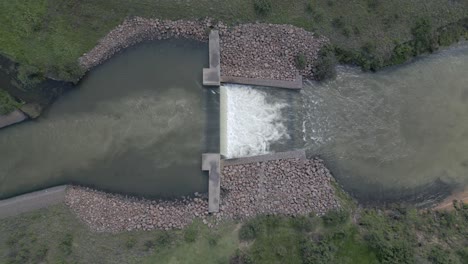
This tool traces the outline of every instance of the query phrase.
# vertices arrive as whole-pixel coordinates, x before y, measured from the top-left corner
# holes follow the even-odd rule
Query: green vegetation
[[[26,214],[19,217],[0,219],[0,263],[18,264],[33,263],[157,263],[165,264],[172,263],[227,263],[238,246],[238,234],[235,224],[226,223],[215,231],[196,221],[184,230],[178,231],[134,231],[115,234],[107,233],[96,233],[91,231],[69,211],[65,205],[60,205]]]
[[[200,222],[195,222],[184,230],[178,231],[134,231],[115,234],[90,232],[64,205],[56,206],[0,221],[0,259],[5,263],[203,263],[230,263],[234,264],[267,263],[354,263],[358,264],[373,263],[442,263],[465,264],[468,260],[468,204],[455,203],[455,209],[449,212],[419,211],[414,209],[396,206],[385,210],[373,209],[359,209],[352,206],[345,206],[353,211],[333,211],[322,217],[312,216],[291,217],[275,216],[260,216],[242,224],[225,223],[214,229],[210,229]]]
[[[210,17],[232,24],[257,21],[292,24],[326,36],[331,40],[340,62],[357,64],[365,69],[376,70],[383,66],[403,62],[414,55],[437,48],[440,45],[448,45],[467,35],[468,21],[467,0],[397,0],[393,1],[365,0],[350,1],[346,0],[295,0],[291,1],[271,0],[236,0],[224,2],[221,6],[216,0],[184,1],[160,0],[142,0],[137,2],[125,0],[23,0],[21,1],[0,1],[0,52],[18,62],[22,65],[20,81],[27,85],[32,83],[26,79],[31,78],[33,83],[47,76],[65,80],[76,80],[82,73],[77,64],[77,58],[95,46],[98,40],[127,17],[138,16],[166,19],[195,19]],[[367,49],[368,44],[374,47],[371,51]]]
[[[272,8],[272,4],[270,0],[254,0],[254,8],[257,14],[262,16],[266,15],[270,13]]]
[[[321,49],[319,53],[319,57],[315,64],[314,75],[317,80],[322,81],[332,79],[336,76],[336,68],[337,60],[335,56],[335,54],[331,47],[326,47]]]
[[[4,90],[0,89],[0,115],[7,114],[16,109],[22,106],[22,102],[18,102],[13,98]]]
[[[307,62],[304,54],[302,53],[300,53],[295,57],[296,67],[301,70],[305,69],[305,68],[307,64]]]

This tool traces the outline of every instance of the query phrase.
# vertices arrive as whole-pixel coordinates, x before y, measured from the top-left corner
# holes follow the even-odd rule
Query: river
[[[207,45],[184,41],[163,41],[143,44],[133,47],[114,57],[88,74],[76,89],[65,94],[37,120],[14,126],[0,131],[0,197],[3,198],[49,186],[71,182],[109,191],[151,197],[171,197],[207,191],[207,174],[200,171],[200,157],[203,152],[220,152],[229,158],[295,149],[306,149],[309,156],[321,156],[341,185],[363,203],[404,201],[424,205],[441,199],[457,189],[462,189],[468,185],[468,74],[468,47],[466,43],[418,59],[408,64],[387,69],[377,73],[364,73],[353,67],[339,67],[336,80],[324,83],[308,82],[301,92],[269,88],[255,88],[237,85],[225,85],[219,89],[205,89],[201,84],[202,68],[207,66]]]
[[[339,66],[337,79],[326,83],[308,82],[300,93],[266,88],[253,89],[245,86],[227,85],[221,89],[222,108],[227,108],[227,114],[222,123],[223,127],[221,148],[225,155],[232,157],[265,153],[271,151],[305,148],[309,156],[319,156],[324,159],[341,185],[363,203],[386,202],[411,202],[422,206],[439,200],[456,189],[462,189],[468,182],[468,46],[466,43],[421,58],[411,63],[375,73],[362,73],[359,69]]]
[[[0,198],[60,184],[74,183],[109,191],[151,197],[168,197],[192,194],[196,191],[202,192],[207,190],[207,174],[200,171],[202,152],[219,152],[219,97],[214,90],[206,90],[201,83],[202,68],[208,64],[208,49],[206,44],[180,40],[146,43],[133,47],[114,57],[88,74],[75,89],[62,96],[37,120],[10,127],[0,131]]]

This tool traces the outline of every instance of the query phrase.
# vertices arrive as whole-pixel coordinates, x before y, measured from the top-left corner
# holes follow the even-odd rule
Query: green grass
[[[185,230],[197,230],[196,240],[192,241],[186,241],[184,231],[140,231],[124,232],[116,234],[92,232],[72,214],[66,206],[59,205],[14,217],[0,220],[0,263],[38,263],[42,261],[46,263],[181,263],[226,263],[238,247],[238,236],[235,224],[226,223],[221,228],[210,230],[204,225],[196,222]]]
[[[74,80],[83,73],[77,66],[77,60],[81,55],[95,46],[98,40],[127,17],[138,16],[166,19],[197,19],[205,17],[212,17],[232,24],[257,21],[292,24],[328,36],[336,47],[354,52],[360,52],[370,45],[376,48],[368,56],[381,61],[390,60],[394,48],[399,44],[409,41],[413,38],[411,30],[419,19],[426,18],[431,22],[433,31],[468,16],[468,0],[415,0],[411,1],[401,0],[388,1],[370,0],[295,0],[291,1],[271,0],[271,7],[267,13],[257,14],[252,0],[239,0],[225,1],[221,6],[217,0],[192,0],[184,1],[162,0],[141,0],[137,2],[125,0],[26,0],[15,1],[0,0],[0,52],[20,63],[34,68],[42,74],[66,80]],[[442,42],[449,45],[453,40],[452,34],[445,34]]]
[[[163,264],[180,264],[217,263],[228,263],[230,257],[238,247],[238,238],[237,231],[234,224],[228,224],[224,225],[218,229],[213,230],[209,230],[207,226],[199,223],[194,223],[189,229],[198,228],[198,237],[193,241],[186,241],[188,240],[179,241],[175,247],[165,248],[157,251],[157,253],[147,258],[143,263],[154,264],[160,263]]]
[[[7,114],[16,109],[22,106],[23,103],[19,102],[18,102],[14,99],[5,91],[1,89],[0,90],[0,115]]]
[[[124,232],[116,234],[92,232],[72,214],[66,206],[59,205],[14,217],[0,220],[0,263],[170,263],[204,263],[208,264],[229,263],[269,263],[342,263],[346,264],[383,263],[443,263],[464,264],[468,258],[468,205],[458,205],[456,210],[449,212],[419,212],[414,209],[399,207],[390,208],[384,211],[379,209],[354,209],[352,213],[329,213],[326,217],[306,216],[294,218],[275,216],[260,216],[246,222],[239,228],[239,224],[227,222],[214,229],[210,229],[199,222],[195,222],[184,230],[176,231],[140,231]],[[352,221],[353,217],[359,219],[356,223]]]

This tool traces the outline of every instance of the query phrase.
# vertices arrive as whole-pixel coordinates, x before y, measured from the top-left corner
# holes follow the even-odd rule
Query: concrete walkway
[[[268,154],[264,155],[255,156],[229,159],[223,159],[222,162],[222,166],[239,165],[252,163],[269,161],[273,160],[288,159],[300,159],[304,160],[306,159],[306,155],[304,150],[297,150],[295,151],[281,152]]]
[[[208,211],[211,213],[215,212],[219,212],[220,196],[220,173],[221,175],[220,166],[220,154],[208,153],[202,155],[202,171],[209,171],[209,188],[208,193],[209,191],[208,202]]]
[[[14,110],[14,111],[8,114],[4,115],[0,115],[0,128],[1,128],[18,123],[23,121],[27,119],[28,118],[22,111],[18,110]]]
[[[273,87],[289,89],[298,90],[302,89],[303,85],[302,76],[298,74],[295,81],[272,80],[268,79],[247,78],[241,77],[225,76],[221,76],[221,83],[229,83],[249,85],[269,87]]]
[[[209,37],[209,68],[203,68],[203,85],[208,86],[220,86],[220,80],[221,82],[220,73],[220,54],[219,33],[217,30],[211,30]]]
[[[17,196],[9,199],[1,200],[0,203],[0,219],[2,218],[14,216],[18,215],[22,213],[32,211],[52,205],[61,203],[65,201],[65,197],[67,185],[50,188],[43,190]]]

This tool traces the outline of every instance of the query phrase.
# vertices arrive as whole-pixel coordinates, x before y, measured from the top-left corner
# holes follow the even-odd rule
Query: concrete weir
[[[220,162],[220,154],[209,153],[202,154],[202,171],[209,171],[209,186],[208,193],[209,191],[208,202],[208,211],[211,213],[219,211],[220,197],[220,179],[221,173]]]
[[[220,193],[221,180],[222,176],[221,173],[222,167],[227,166],[238,165],[284,159],[297,159],[304,160],[307,158],[304,150],[293,151],[274,153],[263,155],[230,159],[221,159],[221,155],[217,153],[208,153],[202,154],[202,171],[209,171],[208,210],[211,213],[219,212],[220,200],[221,200]]]

